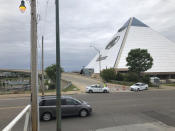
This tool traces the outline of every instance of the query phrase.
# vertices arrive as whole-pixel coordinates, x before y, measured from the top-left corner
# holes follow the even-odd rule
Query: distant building
[[[134,17],[132,17],[122,26],[114,36],[110,42],[100,51],[101,55],[99,59],[99,54],[96,55],[90,62],[86,67],[87,68],[95,69],[94,70],[95,73],[99,73],[99,61],[101,61],[101,70],[108,68],[115,68],[117,71],[122,72],[127,72],[128,70],[126,59],[130,50],[133,49],[139,48],[143,49],[147,49],[153,58],[154,59],[152,68],[145,72],[145,73],[149,74],[153,76],[158,76],[164,78],[175,78],[175,43],[174,43],[155,31],[145,24],[140,21]]]
[[[16,74],[11,72],[0,72],[0,77],[12,77],[16,76]]]

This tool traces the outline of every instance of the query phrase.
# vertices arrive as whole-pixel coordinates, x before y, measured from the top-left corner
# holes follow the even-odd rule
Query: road
[[[156,123],[163,123],[169,126],[175,126],[175,103],[174,105],[175,96],[174,98],[175,91],[158,91],[148,92],[144,91],[146,92],[142,92],[136,93],[137,92],[124,93],[102,94],[93,94],[75,95],[73,96],[79,99],[82,99],[86,101],[93,106],[93,114],[90,116],[86,118],[72,117],[67,118],[63,118],[62,123],[63,131],[86,131],[110,127],[126,125],[140,124],[151,123],[155,122]],[[55,124],[55,120],[48,122],[41,122],[41,127],[42,131],[46,131],[52,128],[54,131]]]
[[[142,91],[140,92],[123,92],[104,94],[97,93],[91,94],[81,94],[73,95],[73,97],[87,101],[93,108],[93,112],[91,116],[85,118],[75,117],[67,117],[62,119],[62,127],[63,131],[93,131],[97,129],[99,131],[103,131],[103,128],[107,128],[107,130],[117,127],[124,128],[128,127],[131,131],[131,126],[135,127],[137,124],[141,124],[143,128],[137,131],[147,131],[145,129],[149,129],[149,131],[162,131],[160,130],[155,130],[155,128],[161,128],[161,129],[169,127],[175,127],[175,103],[174,105],[175,97],[175,91]],[[13,100],[15,99],[0,100],[0,106],[1,104],[0,113],[1,119],[0,124],[1,130],[5,125],[4,121],[9,121],[9,119],[12,119],[21,108],[17,107],[26,105],[30,101],[26,98],[21,98],[23,99],[19,99]],[[40,127],[42,131],[55,131],[56,122],[55,120],[51,120],[53,121],[45,122],[41,121]],[[19,131],[19,127],[21,127],[22,120],[19,125],[16,127],[16,131]],[[9,106],[14,107],[18,108],[1,109],[4,108],[9,107]],[[157,125],[153,130],[151,130],[152,126]],[[156,124],[152,125],[153,123],[157,123]],[[137,130],[132,130],[135,131]]]
[[[0,130],[2,130],[14,117],[18,115],[21,110],[28,104],[30,103],[29,98],[27,97],[23,97],[19,98],[8,98],[2,99],[1,97],[0,102]]]

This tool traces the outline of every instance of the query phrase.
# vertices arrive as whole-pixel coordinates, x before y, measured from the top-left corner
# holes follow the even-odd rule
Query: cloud
[[[95,56],[96,52],[94,49],[89,47],[90,45],[94,45],[98,48],[101,49],[109,42],[112,37],[117,31],[130,17],[134,16],[143,21],[143,22],[162,34],[172,41],[175,41],[175,36],[174,38],[175,30],[175,19],[174,15],[175,9],[174,7],[175,3],[173,0],[129,0],[82,0],[60,0],[60,37],[61,41],[60,45],[61,49],[61,65],[68,71],[75,70],[79,70],[82,66],[87,65],[90,60]],[[24,14],[20,13],[18,8],[21,1],[11,1],[1,0],[0,5],[1,8],[0,13],[0,42],[1,46],[0,51],[0,68],[13,68],[24,69],[30,67],[30,6],[29,2],[26,2],[27,10]],[[41,36],[44,34],[45,66],[55,63],[55,5],[54,1],[50,0],[42,1],[43,0],[38,0],[37,6],[38,18],[38,56],[39,68],[41,61]]]

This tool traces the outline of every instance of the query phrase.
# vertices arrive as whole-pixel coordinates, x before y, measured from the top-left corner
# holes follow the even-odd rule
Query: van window
[[[79,105],[80,103],[79,102],[72,99],[66,99],[66,105]]]
[[[56,99],[52,99],[50,100],[46,100],[44,105],[47,106],[56,106]]]
[[[45,102],[45,100],[42,100],[39,104],[39,106],[44,106]]]
[[[66,105],[66,100],[65,99],[61,99],[61,105]]]

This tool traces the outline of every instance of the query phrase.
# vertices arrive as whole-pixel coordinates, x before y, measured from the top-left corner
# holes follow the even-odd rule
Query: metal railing
[[[31,107],[31,105],[27,105],[13,120],[1,131],[11,131],[12,129],[25,114],[26,116],[25,117],[24,130],[22,131],[27,131],[28,129],[28,125],[30,117]]]

